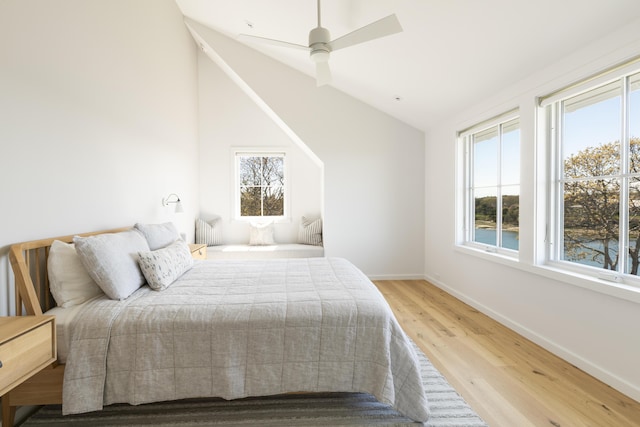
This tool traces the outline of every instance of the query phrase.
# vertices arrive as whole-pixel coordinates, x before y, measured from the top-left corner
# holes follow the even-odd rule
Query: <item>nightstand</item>
[[[13,317],[0,317],[0,397],[43,369],[56,360],[55,316],[15,316]]]
[[[205,244],[189,244],[189,247],[193,258],[196,259],[207,259],[207,245]]]

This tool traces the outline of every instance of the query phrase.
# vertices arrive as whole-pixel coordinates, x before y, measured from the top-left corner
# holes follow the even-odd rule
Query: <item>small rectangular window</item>
[[[236,162],[236,217],[248,219],[255,218],[283,218],[286,214],[285,153],[242,153],[238,152],[235,156]]]

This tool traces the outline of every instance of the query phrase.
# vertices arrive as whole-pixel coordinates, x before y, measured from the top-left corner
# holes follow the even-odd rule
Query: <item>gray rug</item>
[[[227,401],[220,399],[193,399],[133,406],[124,404],[110,405],[101,411],[62,417],[60,405],[51,405],[41,408],[24,422],[23,427],[47,426],[94,427],[119,426],[247,426],[274,427],[297,426],[413,426],[420,425],[401,415],[390,406],[377,402],[373,396],[362,393],[327,393],[323,394],[302,394],[242,399]],[[486,423],[477,415],[416,346],[421,365],[421,371],[431,412],[427,427],[487,427]]]

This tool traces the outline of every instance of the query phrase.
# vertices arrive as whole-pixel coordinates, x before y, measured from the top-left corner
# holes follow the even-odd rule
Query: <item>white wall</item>
[[[474,106],[434,127],[427,135],[426,166],[426,244],[425,263],[427,278],[562,357],[634,398],[640,401],[640,340],[637,333],[637,326],[640,319],[640,293],[621,289],[605,293],[596,291],[598,285],[578,278],[569,283],[560,275],[536,266],[535,234],[544,235],[544,226],[535,227],[535,210],[544,213],[543,201],[545,177],[534,163],[544,145],[543,137],[536,141],[535,122],[535,97],[546,94],[640,53],[640,23],[636,22],[559,62],[537,72],[518,84],[508,88],[493,98]],[[456,131],[515,107],[520,107],[522,145],[520,262],[496,262],[494,257],[457,250],[454,246],[456,193],[462,191],[456,181]]]
[[[301,217],[316,218],[322,216],[322,168],[293,141],[203,52],[198,55],[199,72],[199,125],[200,145],[199,166],[201,187],[199,196],[201,217],[206,220],[218,215],[222,218],[223,243],[247,244],[249,240],[249,223],[242,221],[234,220],[233,188],[234,184],[233,150],[239,148],[275,148],[285,150],[287,154],[290,216],[288,220],[279,221],[274,225],[276,242],[296,243]]]
[[[349,259],[371,277],[380,278],[423,277],[424,255],[424,133],[376,110],[329,86],[318,88],[313,78],[307,76],[201,25],[193,23],[193,27],[208,46],[243,83],[302,141],[308,146],[324,165],[324,229],[325,251],[328,256],[340,256]]]
[[[172,0],[116,0],[93,2],[78,0],[3,0],[0,6],[0,314],[7,315],[13,300],[13,277],[7,258],[9,245],[15,242],[130,225],[139,222],[174,221],[179,229],[193,238],[193,220],[198,209],[197,116],[197,89],[196,46],[184,25],[181,13]],[[178,193],[184,202],[185,213],[177,216],[170,209],[161,207],[161,198],[172,192]]]

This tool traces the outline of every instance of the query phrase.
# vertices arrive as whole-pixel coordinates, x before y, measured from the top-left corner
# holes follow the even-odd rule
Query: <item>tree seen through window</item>
[[[560,123],[558,137],[560,148],[557,188],[563,205],[557,235],[561,250],[556,256],[561,260],[637,276],[640,265],[640,137],[640,77],[640,73],[622,78],[560,102]]]
[[[262,156],[250,155],[239,155],[238,160],[238,165],[240,189],[240,216],[246,217],[284,216],[284,155],[266,155]]]

